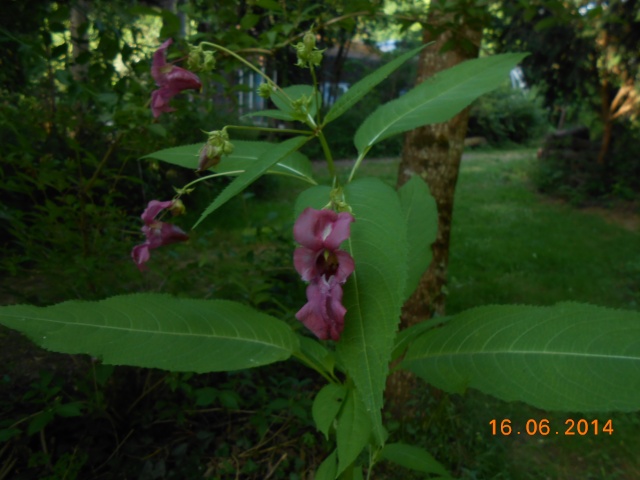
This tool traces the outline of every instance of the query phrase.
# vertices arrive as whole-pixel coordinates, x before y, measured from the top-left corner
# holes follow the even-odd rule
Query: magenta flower
[[[169,106],[169,101],[176,95],[184,90],[192,89],[201,90],[202,84],[198,76],[190,71],[166,62],[166,50],[173,41],[172,39],[168,39],[158,48],[154,54],[151,71],[153,77],[159,89],[152,92],[151,103],[152,114],[155,118],[159,117],[162,112],[171,112],[176,110]]]
[[[317,210],[308,207],[302,213],[294,225],[294,237],[302,246],[294,251],[294,266],[304,281],[311,282],[307,288],[307,304],[296,314],[297,318],[319,338],[323,340],[328,339],[338,340],[343,329],[346,310],[342,304],[342,286],[355,267],[352,257],[346,252],[339,249],[340,244],[350,236],[350,225],[354,220],[353,216],[346,212],[339,213],[329,210]]]
[[[145,264],[150,258],[150,250],[155,249],[161,246],[188,240],[188,235],[181,229],[174,225],[160,221],[155,218],[162,210],[170,208],[174,205],[174,201],[169,201],[161,202],[157,200],[151,200],[141,216],[144,223],[142,230],[146,237],[146,241],[142,244],[135,246],[132,250],[131,255],[139,270],[143,271],[147,268]]]

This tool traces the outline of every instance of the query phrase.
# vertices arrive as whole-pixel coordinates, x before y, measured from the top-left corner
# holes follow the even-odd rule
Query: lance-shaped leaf
[[[340,96],[330,109],[325,118],[324,123],[328,123],[336,119],[350,109],[375,87],[409,59],[413,57],[428,45],[422,45],[410,51],[389,62],[360,80],[349,88],[347,92]]]
[[[403,298],[408,298],[417,287],[423,274],[427,269],[431,261],[432,255],[431,245],[435,240],[437,232],[437,224],[438,220],[435,199],[431,196],[427,184],[418,176],[413,176],[398,190],[401,206],[407,227],[407,238],[409,250],[408,255],[408,273],[406,286]]]
[[[337,345],[337,352],[354,383],[371,420],[376,441],[382,446],[385,435],[381,419],[383,396],[391,353],[400,316],[406,279],[407,254],[406,227],[397,194],[392,188],[379,180],[370,178],[356,181],[348,185],[344,191],[346,201],[353,210],[355,221],[351,226],[351,237],[341,246],[351,254],[355,262],[355,271],[345,284],[343,303],[347,310],[343,334]]]
[[[381,106],[364,121],[355,134],[354,143],[361,156],[373,145],[394,135],[414,129],[421,126],[446,121],[467,106],[478,97],[496,88],[506,79],[509,73],[527,54],[502,54],[464,62],[437,74],[423,82],[399,98]]]
[[[47,307],[39,307],[20,305],[0,307],[0,323],[25,334],[43,348],[57,352],[73,354],[82,353],[101,358],[106,364],[117,364],[195,372],[227,371],[255,367],[287,359],[298,347],[298,338],[287,324],[275,318],[234,302],[223,300],[206,300],[184,299],[158,294],[137,294],[113,297],[99,302],[71,301]]]
[[[487,306],[466,311],[452,318],[440,327],[422,334],[408,349],[403,366],[437,387],[450,392],[463,392],[468,386],[507,401],[523,401],[541,409],[565,411],[629,411],[640,410],[640,313],[572,303],[563,303],[549,307],[503,306]]]
[[[236,195],[242,191],[266,172],[270,168],[274,165],[298,150],[302,145],[308,141],[308,137],[294,137],[272,147],[261,154],[256,161],[230,183],[205,210],[193,228],[194,228],[210,214]]]
[[[209,170],[218,173],[233,176],[239,175],[254,165],[265,152],[274,148],[277,144],[266,142],[235,140],[234,145],[234,150],[232,154],[223,156],[219,164]],[[312,173],[312,165],[309,159],[303,154],[299,152],[294,152],[267,169],[266,174],[275,174],[289,176],[315,184]],[[141,158],[154,158],[168,163],[193,170],[198,168],[199,153],[204,144],[192,144],[160,150]]]

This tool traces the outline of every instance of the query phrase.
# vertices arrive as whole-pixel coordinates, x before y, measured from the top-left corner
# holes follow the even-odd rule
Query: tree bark
[[[433,317],[434,313],[444,315],[446,295],[444,288],[446,284],[454,196],[470,111],[466,109],[447,122],[419,128],[406,134],[403,153],[398,175],[398,187],[402,186],[412,175],[420,175],[427,183],[436,201],[438,214],[438,228],[436,240],[432,245],[433,258],[430,265],[421,279],[418,287],[402,308],[401,330]],[[423,39],[425,43],[435,41],[435,45],[426,48],[420,57],[417,84],[438,72],[478,56],[483,28],[476,22],[456,24],[453,16],[432,10],[429,16],[428,28],[424,29]],[[407,372],[399,370],[389,377],[387,384],[387,398],[392,414],[399,419],[414,417],[418,413],[407,407],[416,386],[415,378]],[[449,48],[444,52],[440,51],[445,44]],[[417,225],[411,228],[421,228]]]

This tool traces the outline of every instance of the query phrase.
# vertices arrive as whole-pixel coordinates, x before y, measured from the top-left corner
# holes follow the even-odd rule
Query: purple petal
[[[199,90],[202,88],[202,84],[199,78],[195,73],[177,66],[173,66],[171,70],[167,74],[167,85],[174,95],[184,90],[192,89]]]
[[[156,51],[154,54],[152,64],[151,73],[158,86],[162,87],[167,81],[166,69],[167,65],[166,58],[166,51],[173,42],[174,41],[170,38],[163,43]]]
[[[334,252],[338,260],[338,268],[335,274],[335,278],[336,282],[340,284],[344,284],[355,268],[354,260],[348,252],[340,250]]]
[[[138,267],[141,272],[147,269],[145,264],[150,258],[150,253],[149,246],[147,242],[143,243],[144,244],[137,245],[132,249],[131,254],[133,260]]]
[[[346,313],[346,308],[341,304],[343,294],[341,286],[332,280],[327,281],[323,278],[319,280],[311,283],[307,288],[307,293],[308,303],[304,305],[296,315],[301,322],[321,340],[331,339],[338,341],[344,326],[344,317]]]
[[[157,221],[151,225],[142,227],[142,230],[145,234],[147,238],[147,242],[149,249],[153,249],[179,242],[188,240],[189,238],[187,234],[181,229],[173,224]]]
[[[306,247],[312,250],[318,250],[322,249],[324,244],[322,235],[325,230],[332,227],[332,222],[337,217],[336,213],[330,210],[318,210],[308,207],[302,213],[298,218],[294,225],[294,237],[297,242]]]
[[[162,113],[166,113],[175,111],[175,109],[169,106],[170,99],[174,96],[168,88],[164,87],[159,89],[152,92],[151,101],[151,108],[154,118],[158,118]]]
[[[324,240],[324,245],[326,249],[335,250],[339,248],[340,244],[350,236],[350,226],[351,222],[355,221],[354,217],[348,212],[343,212],[338,214],[336,219],[333,223],[332,228]]]
[[[310,281],[319,275],[319,273],[316,268],[318,255],[322,253],[322,250],[316,251],[303,247],[299,247],[294,252],[293,261],[294,259],[294,266],[304,281]]]
[[[141,216],[142,220],[147,226],[153,223],[157,215],[163,210],[170,207],[173,203],[173,200],[166,201],[162,202],[157,200],[151,200],[148,204],[147,208],[144,211]]]

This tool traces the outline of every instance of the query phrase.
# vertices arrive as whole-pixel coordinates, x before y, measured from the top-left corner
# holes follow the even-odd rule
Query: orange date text
[[[612,435],[614,431],[611,418],[605,421],[580,419],[566,419],[564,425],[552,423],[549,419],[529,419],[522,425],[517,425],[509,419],[501,419],[503,420],[492,419],[489,423],[492,435],[501,435],[505,436],[516,435],[540,435],[544,436],[551,435],[563,435],[568,436],[577,435],[581,436],[605,434]]]

